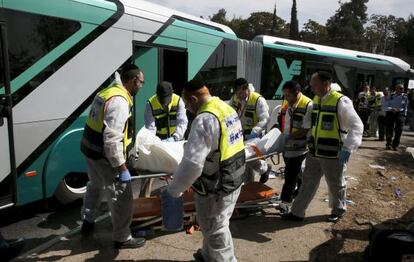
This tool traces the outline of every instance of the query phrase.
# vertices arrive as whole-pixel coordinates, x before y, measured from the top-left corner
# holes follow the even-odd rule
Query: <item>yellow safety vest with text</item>
[[[172,100],[168,106],[168,111],[166,112],[164,108],[160,103],[158,99],[157,94],[151,97],[148,102],[151,107],[153,116],[155,120],[156,129],[156,134],[159,138],[163,139],[171,137],[174,133],[176,129],[178,123],[177,118],[178,107],[180,99],[179,95],[173,94],[172,96]]]
[[[123,142],[125,159],[127,159],[127,153],[132,145],[133,135],[133,128],[134,130],[132,115],[131,111],[133,104],[132,96],[129,93],[124,87],[118,84],[114,84],[114,85],[104,89],[97,94],[94,99],[91,106],[90,112],[87,118],[81,143],[81,151],[88,157],[92,159],[99,159],[104,158],[103,149],[103,132],[105,128],[104,121],[104,113],[105,103],[114,96],[119,96],[124,98],[128,103],[130,114],[129,112],[129,117],[125,124]]]
[[[217,97],[213,97],[210,101],[206,102],[199,110],[197,114],[198,115],[202,113],[209,113],[216,117],[220,126],[220,133],[219,148],[217,152],[212,152],[206,159],[202,175],[195,182],[192,187],[199,195],[206,195],[210,193],[220,193],[218,192],[230,193],[240,187],[243,181],[243,177],[245,169],[245,155],[242,128],[238,115],[229,105]],[[212,174],[206,174],[205,171],[207,165],[214,165],[215,163],[219,167],[218,171]]]
[[[251,133],[252,129],[256,126],[258,122],[257,111],[256,109],[259,98],[262,97],[259,93],[255,92],[250,92],[250,94],[247,102],[246,107],[244,114],[245,122],[242,127],[245,135]],[[232,108],[233,107],[237,112],[239,109],[240,102],[239,100],[234,94],[231,100],[231,101]]]
[[[294,133],[298,131],[303,128],[303,124],[304,118],[307,112],[308,105],[313,101],[302,93],[296,107],[292,113],[290,120],[290,134]],[[302,137],[294,139],[290,139],[288,143],[284,146],[286,151],[301,151],[307,149],[307,143],[306,134]],[[285,116],[287,112],[288,108],[288,103],[285,99],[282,104],[281,115],[282,119],[281,126],[281,131],[284,132],[285,120]]]
[[[337,114],[338,104],[343,95],[340,93],[335,91],[331,91],[327,98],[321,103],[321,99],[316,95],[313,101],[312,124],[312,130],[308,145],[310,154],[316,157],[333,159],[337,158],[342,147],[341,132],[340,126]]]

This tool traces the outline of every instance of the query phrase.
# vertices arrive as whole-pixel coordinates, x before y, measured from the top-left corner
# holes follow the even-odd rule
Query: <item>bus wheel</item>
[[[82,198],[86,191],[86,185],[88,181],[87,174],[83,173],[68,173],[64,178],[59,184],[55,193],[55,196],[58,201],[63,204],[67,204],[72,202],[80,198]]]

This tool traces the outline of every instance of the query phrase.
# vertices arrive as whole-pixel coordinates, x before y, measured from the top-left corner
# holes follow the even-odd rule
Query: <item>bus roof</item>
[[[269,44],[276,44],[284,46],[297,48],[306,50],[310,50],[318,52],[322,52],[325,54],[335,56],[339,55],[344,56],[348,56],[357,60],[362,59],[368,61],[370,60],[380,62],[378,61],[388,62],[398,67],[402,70],[406,72],[410,70],[410,65],[401,59],[396,57],[381,55],[358,51],[327,46],[298,41],[276,37],[263,35],[254,37],[253,41],[262,42],[264,45]]]
[[[217,23],[195,16],[171,9],[165,7],[160,5],[145,1],[139,0],[121,0],[125,7],[125,11],[126,13],[151,19],[157,21],[161,22],[165,22],[172,17],[180,19],[187,22],[190,22],[213,29],[219,31],[230,34],[235,35],[234,31],[227,26]]]

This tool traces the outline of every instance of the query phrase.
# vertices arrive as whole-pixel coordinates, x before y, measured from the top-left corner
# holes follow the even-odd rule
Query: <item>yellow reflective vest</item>
[[[172,94],[172,99],[168,107],[168,111],[166,111],[160,103],[158,99],[157,94],[151,97],[148,102],[150,105],[152,110],[152,114],[155,120],[156,129],[156,134],[159,138],[164,139],[171,137],[174,133],[176,129],[178,121],[177,120],[177,115],[180,98],[177,94]]]
[[[114,96],[121,96],[127,101],[130,110],[129,117],[125,124],[123,142],[125,159],[127,159],[127,153],[132,145],[133,133],[134,128],[131,110],[133,105],[132,97],[124,87],[118,84],[114,84],[114,85],[104,89],[97,94],[94,99],[91,106],[90,112],[87,118],[81,143],[81,151],[89,158],[97,160],[98,159],[104,158],[103,149],[103,132],[105,127],[104,122],[104,111],[105,103]]]
[[[303,128],[303,121],[309,104],[312,100],[303,94],[302,93],[297,104],[297,105],[290,118],[290,134],[294,133]],[[302,137],[294,139],[290,139],[289,141],[285,146],[285,151],[302,151],[307,149],[307,145],[306,134]],[[281,113],[281,118],[280,129],[283,134],[285,127],[285,118],[288,108],[288,103],[285,99],[282,104]]]
[[[244,114],[245,122],[242,127],[243,129],[243,133],[246,135],[251,133],[252,129],[256,126],[258,122],[257,111],[256,109],[259,98],[262,97],[259,93],[255,92],[250,92],[250,94],[247,102],[246,107]],[[240,101],[234,94],[231,100],[231,104],[233,108],[237,111],[241,110],[240,109]]]
[[[337,114],[338,104],[343,95],[340,93],[335,91],[331,91],[327,98],[321,103],[321,99],[316,96],[313,101],[312,124],[312,130],[308,145],[310,154],[316,157],[333,159],[337,158],[342,147],[341,132],[340,126]]]
[[[220,193],[218,192],[230,193],[240,187],[243,181],[243,177],[245,169],[245,155],[242,128],[238,115],[229,105],[217,97],[214,97],[202,106],[199,110],[197,114],[206,113],[210,113],[216,117],[220,126],[221,135],[220,136],[218,152],[213,152],[207,157],[205,165],[206,167],[207,162],[218,162],[219,170],[213,174],[206,175],[204,172],[191,187],[200,195],[206,195],[210,193]]]
[[[381,97],[382,97],[380,92],[376,92],[375,95],[373,95],[369,92],[367,97],[368,105],[369,109],[372,110],[381,111]]]

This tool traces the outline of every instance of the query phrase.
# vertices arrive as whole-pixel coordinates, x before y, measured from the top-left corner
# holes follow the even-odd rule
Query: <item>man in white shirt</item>
[[[195,200],[197,216],[197,220],[201,228],[204,239],[202,249],[198,250],[194,255],[197,261],[236,261],[231,234],[229,227],[229,221],[239,195],[245,169],[245,156],[241,123],[235,111],[226,103],[222,101],[217,97],[212,97],[201,76],[197,76],[185,85],[182,96],[187,107],[191,112],[197,115],[193,121],[188,140],[185,146],[183,159],[173,176],[172,180],[167,189],[168,194],[173,198],[181,197],[182,192],[192,187],[195,192]]]
[[[136,65],[127,65],[122,70],[121,77],[122,85],[118,82],[98,92],[92,103],[90,112],[87,119],[81,143],[81,151],[85,154],[87,164],[89,181],[84,199],[81,216],[83,220],[81,231],[83,235],[88,235],[93,232],[97,212],[103,197],[107,197],[112,219],[114,247],[118,249],[142,247],[145,243],[145,238],[133,238],[129,229],[132,220],[133,204],[133,196],[131,186],[131,176],[127,167],[128,154],[133,146],[133,133],[134,128],[132,119],[133,97],[141,88],[144,82],[144,74]]]
[[[238,114],[243,127],[244,139],[248,140],[264,136],[270,116],[269,115],[269,107],[265,98],[258,93],[254,91],[245,78],[238,78],[235,82],[234,86],[235,90],[230,102],[230,104]],[[246,182],[252,182],[256,173],[260,174],[260,182],[264,183],[268,180],[271,169],[265,160],[258,160],[249,163],[247,166],[246,175]]]
[[[282,214],[282,218],[295,221],[300,221],[304,219],[305,212],[316,193],[320,183],[320,180],[324,174],[328,185],[329,195],[329,205],[333,209],[328,221],[332,222],[336,222],[343,216],[346,211],[346,182],[344,176],[344,171],[345,165],[349,160],[351,153],[357,149],[362,142],[363,128],[363,123],[356,112],[350,99],[338,92],[331,90],[331,75],[327,72],[321,71],[312,75],[311,82],[312,91],[315,95],[313,102],[312,129],[308,140],[309,152],[306,161],[306,166],[304,171],[302,184],[298,195],[295,199],[291,208],[291,212],[285,215]]]
[[[285,165],[285,181],[281,193],[281,198],[282,202],[279,208],[282,214],[288,212],[288,208],[294,197],[295,192],[300,188],[301,180],[299,177],[301,170],[303,160],[305,159],[308,151],[307,146],[307,134],[311,127],[312,114],[313,104],[311,99],[302,94],[300,85],[294,81],[289,81],[284,84],[283,89],[284,100],[282,106],[279,116],[279,126],[283,134],[284,142],[284,150],[283,154]]]

